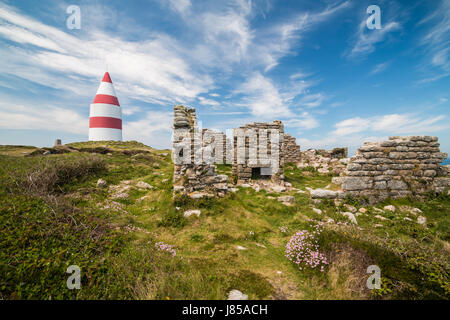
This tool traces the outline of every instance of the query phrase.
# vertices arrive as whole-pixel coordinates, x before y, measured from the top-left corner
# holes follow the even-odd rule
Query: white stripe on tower
[[[89,138],[90,141],[103,141],[107,140],[118,141],[122,141],[122,117],[121,108],[116,95],[109,73],[106,72],[100,84],[93,102],[90,107]]]
[[[97,103],[94,108],[91,107],[90,113],[90,117],[109,117],[121,119],[122,115],[121,112],[121,108],[117,106],[108,104]]]
[[[97,95],[100,94],[114,96],[116,97],[116,94],[113,86],[112,83],[106,82],[101,82],[99,87],[97,91]]]

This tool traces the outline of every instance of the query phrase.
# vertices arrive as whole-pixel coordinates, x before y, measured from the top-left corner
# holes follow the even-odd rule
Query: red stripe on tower
[[[97,94],[94,99],[93,103],[95,104],[97,103],[110,104],[118,106],[120,106],[118,99],[114,96],[101,94]]]
[[[122,129],[122,120],[117,118],[107,117],[90,117],[89,127],[92,128],[107,128]]]

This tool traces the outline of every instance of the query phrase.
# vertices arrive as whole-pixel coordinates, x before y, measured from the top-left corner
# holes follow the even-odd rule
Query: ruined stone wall
[[[233,157],[232,174],[237,177],[238,183],[249,182],[252,178],[252,168],[261,168],[262,175],[270,178],[273,183],[280,184],[284,182],[284,169],[283,171],[284,161],[283,147],[284,139],[284,127],[281,121],[274,121],[271,123],[251,123],[233,130],[233,146],[234,150]],[[256,132],[254,137],[244,136],[243,142],[241,137],[243,132]],[[270,131],[277,132],[278,136],[277,141],[273,141]],[[261,157],[260,150],[264,150],[267,157]],[[251,153],[254,149],[254,159],[250,162]],[[252,149],[249,144],[256,144],[256,148]],[[271,159],[276,161],[276,164],[268,163]],[[272,172],[269,177],[267,172]],[[243,161],[239,157],[243,155]]]
[[[203,139],[203,147],[210,147],[212,156],[214,159],[214,163],[219,164],[232,164],[232,154],[229,152],[232,152],[232,148],[230,138],[229,140],[223,132],[208,129],[202,129]]]
[[[330,150],[318,149],[320,150],[312,149],[308,149],[307,151],[301,152],[301,161],[297,165],[298,168],[312,167],[316,169],[319,173],[324,174],[332,173],[335,174],[339,174],[344,171],[347,165],[349,159],[345,157],[347,157],[347,148],[337,148]]]
[[[283,150],[285,163],[297,163],[301,161],[301,156],[300,147],[296,142],[296,138],[288,134],[285,134],[284,137]]]
[[[224,196],[228,189],[227,182],[229,178],[225,175],[217,175],[215,170],[214,161],[209,161],[204,157],[204,153],[211,152],[207,149],[209,144],[203,145],[202,133],[198,130],[195,109],[191,108],[189,109],[181,105],[174,106],[174,131],[172,156],[174,164],[174,175],[173,180],[174,190],[174,194],[180,193],[188,195],[192,197],[202,196],[202,192],[207,195],[213,195]]]
[[[411,195],[420,195],[429,191],[442,192],[450,185],[450,178],[446,169],[440,164],[448,155],[440,152],[438,138],[429,136],[417,136],[401,137],[395,136],[386,141],[366,143],[357,150],[355,156],[351,157],[346,169],[340,176],[333,178],[333,183],[341,185],[344,192],[359,197],[369,197],[373,202],[390,197],[395,198]]]

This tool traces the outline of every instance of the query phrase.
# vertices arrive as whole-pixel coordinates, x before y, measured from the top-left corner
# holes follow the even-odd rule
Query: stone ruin
[[[296,142],[296,138],[288,134],[284,134],[284,142],[283,147],[284,159],[285,163],[297,163],[301,161],[301,154],[300,147]]]
[[[440,193],[450,186],[450,180],[448,168],[439,164],[447,158],[447,154],[440,152],[438,138],[429,136],[413,136],[403,137],[395,136],[386,141],[378,142],[367,142],[357,150],[355,156],[351,157],[345,171],[341,173],[341,177],[334,177],[332,181],[343,189],[335,193],[335,196],[340,197],[349,195],[357,197],[367,197],[373,203],[389,198],[397,198],[411,195],[418,196],[430,191]],[[332,192],[328,192],[325,197],[332,198]]]
[[[206,129],[199,131],[195,111],[179,105],[174,107],[174,131],[172,156],[174,161],[174,194],[180,193],[188,195],[193,198],[205,196],[224,196],[233,185],[228,184],[228,175],[217,175],[215,163],[232,163],[232,173],[238,185],[252,183],[252,187],[279,188],[291,187],[289,183],[284,183],[284,172],[283,168],[285,161],[296,163],[299,168],[310,166],[316,168],[319,173],[327,173],[340,174],[331,181],[339,190],[307,188],[312,198],[343,198],[350,196],[368,199],[372,204],[388,198],[398,198],[411,195],[420,196],[428,192],[444,192],[450,185],[449,166],[439,165],[448,157],[446,153],[440,152],[438,138],[429,136],[390,137],[388,141],[374,142],[367,142],[357,150],[353,157],[347,158],[347,148],[336,148],[332,150],[309,150],[301,152],[293,137],[284,133],[282,121],[274,121],[270,123],[252,123],[233,129],[233,139],[232,144],[222,132]]]
[[[284,154],[283,150],[284,132],[284,127],[281,121],[274,121],[271,123],[260,123],[256,122],[242,126],[233,130],[233,158],[232,173],[237,179],[238,184],[246,183],[252,180],[268,180],[272,183],[281,185],[284,184]]]
[[[301,160],[297,164],[298,168],[312,167],[316,169],[319,173],[324,174],[332,173],[335,174],[339,174],[344,171],[348,162],[348,148],[335,148],[331,150],[317,149],[308,149],[307,151],[301,152]]]
[[[194,198],[206,196],[216,196],[224,197],[228,189],[228,175],[218,175],[216,172],[213,143],[216,136],[212,133],[206,130],[199,131],[194,107],[189,109],[182,105],[174,106],[174,124],[173,147],[172,157],[174,164],[174,175],[173,180],[174,190],[174,194],[183,194]],[[212,136],[212,141],[204,143]]]

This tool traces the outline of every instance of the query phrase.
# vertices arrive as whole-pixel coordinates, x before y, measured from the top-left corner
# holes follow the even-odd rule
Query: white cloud
[[[127,116],[132,115],[136,113],[140,112],[143,110],[139,107],[137,106],[131,106],[127,105],[126,107],[122,107],[122,114]]]
[[[282,96],[271,80],[265,77],[260,72],[255,72],[234,94],[244,94],[242,105],[250,109],[251,113],[256,116],[263,118],[271,118],[283,116],[290,116],[291,112],[282,97]]]
[[[31,130],[36,129],[40,130],[59,131],[67,132],[77,134],[85,134],[87,137],[88,127],[88,118],[83,116],[76,112],[68,109],[55,106],[46,106],[33,104],[29,105],[17,104],[12,101],[0,102],[0,129],[22,129]]]
[[[373,69],[371,70],[370,75],[374,75],[382,72],[386,70],[390,63],[391,62],[384,62],[386,63],[382,63],[375,65]]]
[[[171,148],[171,140],[173,116],[173,112],[165,112],[153,111],[145,113],[138,121],[128,121],[123,123],[123,136],[124,140],[134,140],[142,142],[145,144],[158,148]]]
[[[416,84],[424,84],[434,82],[449,76],[450,74],[450,1],[446,0],[442,0],[436,8],[431,14],[420,21],[417,25],[421,26],[426,24],[431,25],[424,36],[422,38],[419,44],[424,51],[426,63],[422,63],[421,68],[425,66],[430,66],[428,73],[431,74],[424,78],[417,81]]]
[[[290,128],[302,129],[306,129],[306,130],[315,128],[319,126],[319,123],[317,119],[313,116],[307,112],[303,112],[297,117],[290,119],[284,120],[283,122],[285,126],[285,127]]]
[[[199,98],[198,96],[199,103],[203,105],[211,106],[215,107],[213,106],[219,106],[220,104],[220,103],[214,100],[205,98],[200,96]]]
[[[141,42],[129,42],[98,31],[93,33],[87,38],[79,39],[55,28],[43,24],[33,19],[18,13],[10,7],[2,5],[0,9],[0,20],[14,26],[0,28],[0,33],[5,37],[19,44],[26,44],[36,46],[31,50],[27,50],[14,46],[4,46],[1,50],[2,56],[7,56],[13,58],[7,62],[0,63],[0,72],[17,76],[51,87],[53,83],[58,88],[71,90],[78,94],[85,89],[86,78],[92,81],[98,81],[107,64],[115,83],[117,91],[129,97],[155,103],[164,104],[192,100],[200,93],[207,92],[213,81],[207,74],[196,72],[184,56],[182,47],[171,37],[157,33],[149,34],[149,40]],[[61,85],[63,76],[67,80],[67,75],[74,75],[82,78],[77,81],[73,79],[66,85]],[[93,91],[84,91],[85,96]]]
[[[436,132],[449,128],[449,125],[441,122],[446,117],[443,115],[432,117],[426,117],[414,114],[389,114],[387,115],[370,117],[366,118],[356,117],[344,120],[335,124],[336,129],[333,131],[333,135],[340,136],[344,136],[365,131],[370,131],[381,132],[385,134],[416,134]]]
[[[348,54],[348,58],[362,57],[366,56],[374,51],[375,51],[375,45],[380,42],[384,41],[387,36],[392,32],[400,30],[401,28],[399,23],[394,21],[388,23],[381,28],[383,29],[377,29],[369,30],[366,25],[366,16],[360,24],[358,30],[356,34],[356,41],[354,45]]]
[[[177,12],[183,15],[184,14],[185,14],[190,10],[191,6],[191,1],[189,0],[168,0],[170,7]]]
[[[326,98],[323,93],[319,93],[315,94],[310,94],[306,95],[301,99],[300,104],[300,105],[305,106],[309,108],[314,108],[320,106]]]

